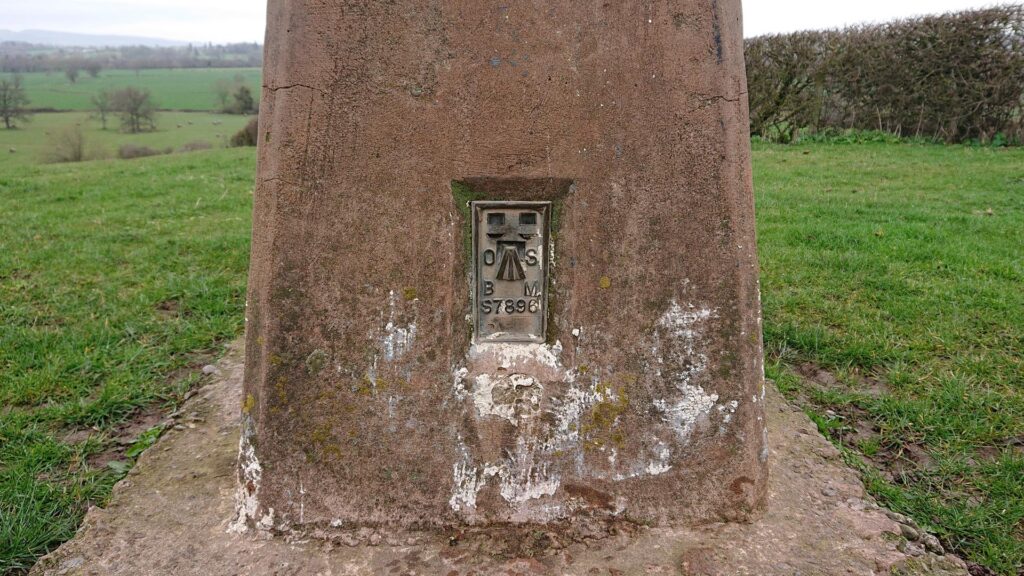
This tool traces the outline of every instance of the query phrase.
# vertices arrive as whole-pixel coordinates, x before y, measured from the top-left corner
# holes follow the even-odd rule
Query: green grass
[[[146,159],[3,169],[0,178],[0,407],[0,574],[29,567],[36,557],[72,535],[89,503],[102,503],[126,465],[92,466],[89,459],[108,449],[119,426],[141,407],[176,404],[192,380],[172,381],[167,375],[190,363],[193,352],[207,350],[242,331],[254,160],[252,148],[201,152]],[[89,440],[77,444],[63,441],[71,431],[95,428]]]
[[[790,146],[756,145],[754,156],[769,372],[792,398],[798,398],[831,436],[865,457],[871,491],[899,511],[909,514],[972,560],[1008,575],[1024,567],[1024,204],[1024,150],[898,144],[818,145]],[[822,387],[794,377],[793,368],[809,360],[839,376],[838,385]],[[874,429],[865,439],[850,433],[856,421]],[[886,383],[880,396],[868,377]],[[840,416],[827,418],[829,408]]]
[[[102,130],[100,122],[89,118],[90,114],[83,112],[40,113],[33,116],[31,121],[11,130],[0,129],[0,171],[18,165],[37,164],[45,161],[45,155],[54,147],[52,140],[59,137],[63,130],[76,125],[80,126],[86,138],[87,153],[92,156],[105,157],[116,157],[118,147],[124,144],[136,144],[162,150],[168,147],[176,149],[187,143],[198,141],[206,142],[215,147],[224,147],[231,136],[246,124],[248,117],[237,115],[177,112],[162,112],[157,115],[157,131],[137,134],[129,134],[118,131],[119,123],[116,117],[108,119],[108,130]]]
[[[71,83],[62,72],[47,73],[43,72],[23,74],[25,88],[30,101],[30,107],[36,109],[75,110],[79,111],[93,109],[90,100],[92,96],[104,89],[115,89],[131,86],[148,89],[152,92],[155,102],[161,109],[172,110],[210,111],[219,110],[219,105],[213,85],[220,80],[233,82],[235,77],[240,75],[258,99],[261,83],[261,70],[257,68],[205,68],[201,69],[146,69],[138,72],[127,70],[103,70],[97,78],[92,78],[83,72],[75,83]]]
[[[872,492],[890,506],[915,518],[969,559],[1012,576],[1024,562],[1024,456],[1015,441],[1024,440],[1024,258],[1024,151],[879,143],[754,147],[769,375],[862,467]],[[0,540],[0,570],[22,567],[72,534],[88,503],[102,503],[124,466],[91,467],[89,457],[107,448],[117,426],[141,407],[178,402],[184,386],[166,378],[198,351],[241,333],[254,159],[251,150],[222,150],[131,161],[109,161],[70,165],[5,167],[0,176],[0,406]],[[794,374],[807,361],[832,371],[840,382],[830,387],[813,385]],[[929,456],[930,461],[895,469],[901,450],[913,447]],[[100,430],[86,443],[65,443],[66,432],[94,426]],[[859,423],[873,433],[854,439],[848,429]],[[164,302],[177,302],[174,314],[159,311]],[[151,442],[155,433],[146,433],[138,446]]]

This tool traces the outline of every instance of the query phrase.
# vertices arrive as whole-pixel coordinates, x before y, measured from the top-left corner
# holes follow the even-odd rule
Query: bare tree
[[[76,125],[67,127],[50,137],[50,147],[43,158],[48,162],[55,163],[80,162],[86,160],[86,139],[80,127]]]
[[[80,74],[80,71],[76,64],[69,67],[65,70],[65,74],[67,78],[72,84],[76,83],[78,78]]]
[[[101,121],[102,129],[107,130],[107,120],[108,116],[113,110],[113,98],[109,91],[103,90],[93,96],[91,100],[94,110],[92,117]]]
[[[102,69],[102,65],[97,62],[89,62],[85,68],[90,77],[94,78],[98,77]]]
[[[16,128],[17,121],[26,122],[30,119],[26,107],[30,102],[25,92],[20,75],[16,75],[11,79],[0,79],[0,116],[6,129]]]
[[[112,108],[120,114],[122,131],[133,133],[156,130],[155,118],[156,107],[152,100],[149,90],[132,87],[126,87],[111,94]]]

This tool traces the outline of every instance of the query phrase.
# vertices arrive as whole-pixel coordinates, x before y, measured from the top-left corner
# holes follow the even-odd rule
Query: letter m
[[[524,295],[527,297],[541,297],[541,291],[538,280],[531,283],[529,282],[524,282]]]

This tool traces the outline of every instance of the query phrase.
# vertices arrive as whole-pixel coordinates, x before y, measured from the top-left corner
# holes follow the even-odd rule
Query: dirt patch
[[[832,423],[831,436],[844,446],[857,451],[877,467],[880,473],[890,481],[901,482],[903,478],[933,469],[936,463],[926,447],[919,443],[888,444],[881,439],[880,429],[868,411],[854,404],[833,405],[820,403],[808,393],[800,391],[794,399],[798,404],[812,408],[817,413],[825,416]],[[832,372],[813,363],[804,362],[793,369],[810,388],[823,392],[856,394],[870,398],[879,398],[891,392],[889,385],[877,377],[851,372],[839,378]]]
[[[180,302],[174,298],[169,300],[161,301],[156,306],[157,315],[165,319],[177,318],[180,314]]]
[[[218,353],[212,349],[192,354],[188,364],[170,373],[165,377],[167,389],[171,390],[172,398],[168,401],[156,402],[137,410],[125,421],[108,434],[96,427],[76,428],[65,429],[59,435],[65,444],[73,445],[85,443],[94,438],[98,438],[104,443],[104,449],[87,457],[85,463],[89,468],[98,469],[106,468],[113,462],[121,462],[126,460],[126,452],[139,438],[142,434],[156,426],[163,424],[167,427],[174,425],[174,418],[180,414],[167,409],[169,404],[179,405],[193,396],[196,392],[196,384],[185,385],[191,378],[203,375],[203,367],[216,360]],[[167,303],[168,309],[174,307]],[[166,301],[172,303],[177,301]]]
[[[141,434],[160,424],[170,422],[159,405],[153,405],[137,412],[130,419],[119,426],[106,443],[107,447],[103,451],[89,456],[86,461],[89,468],[100,469],[105,468],[112,462],[120,461],[125,459],[125,453],[131,445],[135,443]]]
[[[213,349],[196,352],[189,355],[189,360],[187,364],[171,372],[166,376],[167,388],[181,395],[173,399],[174,403],[179,404],[184,401],[195,386],[184,387],[183,385],[191,378],[204,375],[203,367],[215,362],[223,351],[223,348],[219,349]]]
[[[891,389],[888,384],[876,376],[863,374],[856,370],[851,370],[840,379],[831,371],[809,362],[805,362],[795,367],[795,372],[803,378],[805,382],[822,391],[843,392],[857,394],[873,398],[878,398],[891,393]]]
[[[80,444],[86,442],[95,435],[99,433],[99,429],[94,427],[73,429],[64,432],[60,440],[65,444],[72,445]]]
[[[969,562],[967,563],[968,569],[968,573],[972,576],[998,576],[998,574],[990,569],[981,565]]]
[[[111,440],[121,446],[128,446],[135,442],[138,436],[162,422],[167,423],[166,415],[160,406],[152,406],[148,408],[138,412],[128,421],[118,427],[117,432]]]
[[[909,441],[897,443],[886,442],[882,437],[879,429],[869,412],[852,403],[837,406],[819,402],[806,389],[797,391],[792,399],[799,405],[811,408],[815,413],[826,416],[830,424],[830,435],[844,446],[859,453],[865,461],[873,465],[880,475],[892,484],[904,484],[921,480],[935,469],[938,465],[927,446],[922,443]],[[843,379],[813,363],[803,363],[793,368],[810,389],[825,392],[853,393],[873,398],[879,398],[890,393],[889,386],[876,377],[856,374],[844,374]],[[1024,450],[1024,439],[1017,438],[992,446],[979,447],[970,462],[974,465],[999,460],[1006,449]],[[981,565],[970,564],[970,574],[985,576],[996,573]],[[980,506],[985,500],[984,494],[972,494],[967,501]]]

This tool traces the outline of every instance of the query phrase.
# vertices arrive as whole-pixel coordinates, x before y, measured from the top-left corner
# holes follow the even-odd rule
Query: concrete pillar
[[[764,506],[767,475],[761,337],[740,0],[632,2],[437,0],[352,1],[270,0],[248,309],[246,377],[237,525],[294,531],[383,527],[393,529],[505,524],[641,523],[660,525],[748,519]]]

